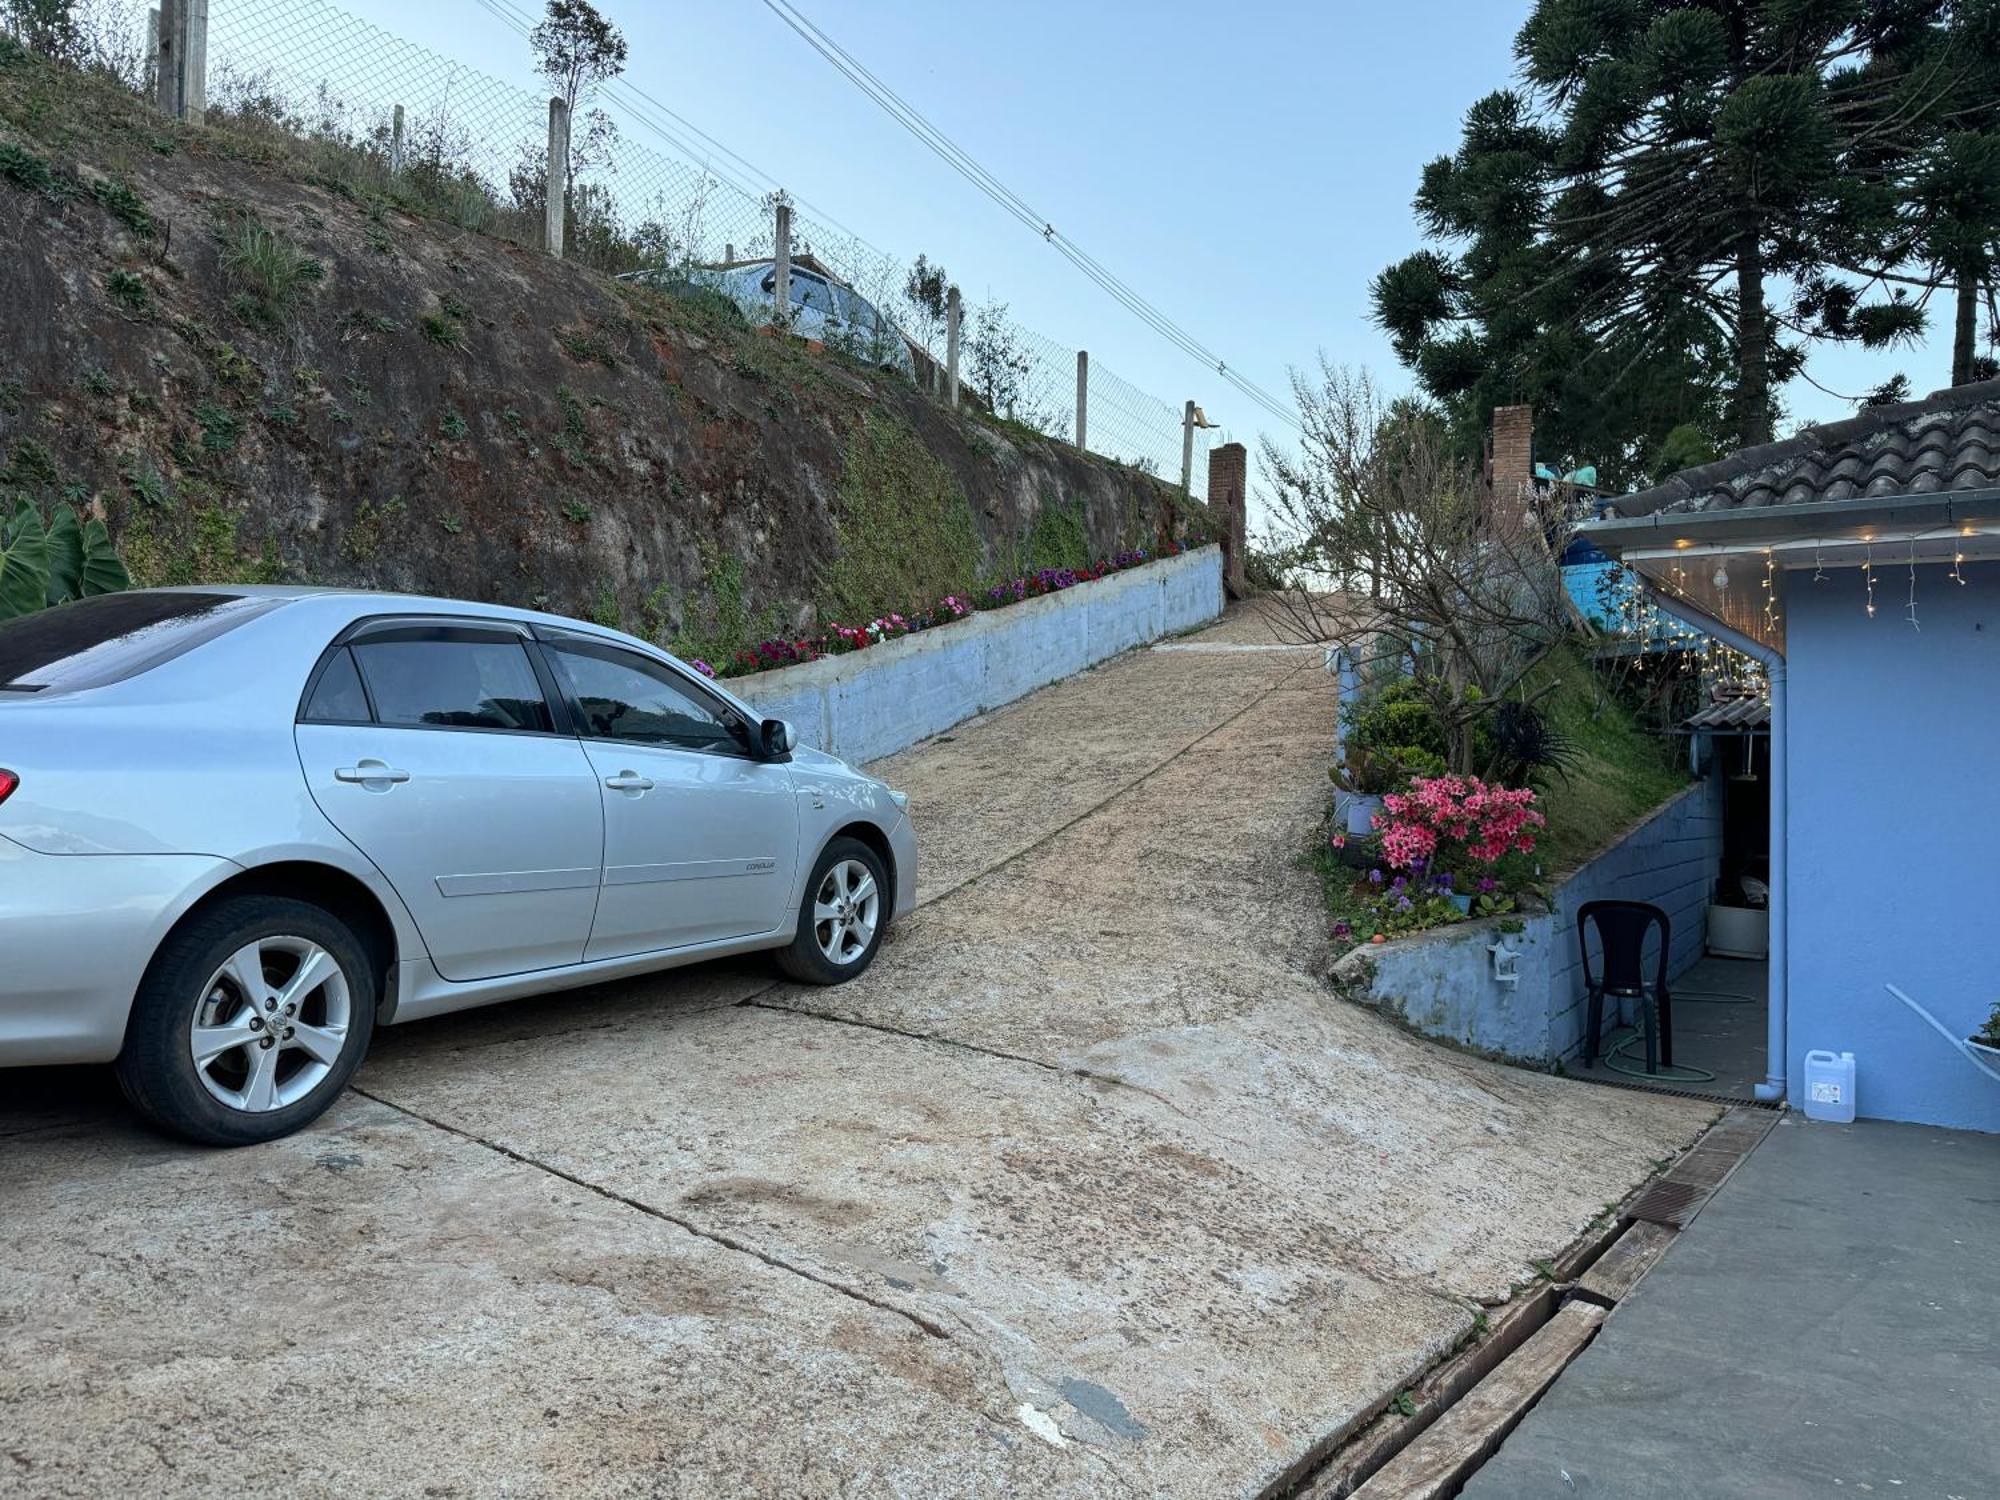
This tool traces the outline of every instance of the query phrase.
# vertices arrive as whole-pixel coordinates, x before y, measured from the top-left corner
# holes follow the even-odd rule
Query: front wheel
[[[824,985],[845,982],[866,970],[880,945],[889,917],[889,881],[881,857],[865,844],[850,838],[835,838],[820,855],[803,893],[796,934],[790,945],[777,951],[778,964],[785,974],[798,981]]]
[[[122,1089],[138,1112],[165,1130],[204,1144],[241,1146],[291,1134],[325,1111],[357,1068],[372,1036],[378,986],[363,944],[348,925],[321,907],[290,898],[247,896],[225,899],[181,925],[161,947],[136,994],[123,1049],[115,1065]]]

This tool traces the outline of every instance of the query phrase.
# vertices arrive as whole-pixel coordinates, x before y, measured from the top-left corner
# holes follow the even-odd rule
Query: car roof
[[[201,584],[134,591],[153,593],[206,593],[290,602],[350,603],[356,618],[375,613],[435,613],[549,625],[639,645],[650,651],[659,649],[626,633],[577,618],[501,604],[412,593],[326,586]]]

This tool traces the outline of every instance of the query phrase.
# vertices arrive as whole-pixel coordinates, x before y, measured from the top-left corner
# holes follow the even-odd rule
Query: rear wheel
[[[239,1145],[275,1139],[303,1127],[328,1107],[353,1075],[371,1038],[379,986],[361,941],[346,923],[319,906],[285,897],[247,896],[223,900],[180,926],[163,945],[138,990],[116,1072],[126,1096],[140,1113],[159,1127],[204,1144]]]
[[[803,893],[796,935],[791,944],[777,953],[779,967],[791,978],[807,983],[837,984],[857,976],[870,965],[885,932],[890,909],[888,876],[880,856],[865,844],[850,838],[835,838],[822,852]]]

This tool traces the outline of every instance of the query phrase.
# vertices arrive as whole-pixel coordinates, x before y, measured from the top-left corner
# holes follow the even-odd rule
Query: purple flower
[[[688,664],[697,672],[707,678],[714,678],[716,674],[712,666],[702,659],[692,659]]]
[[[1369,870],[1368,879],[1371,884],[1380,885],[1383,880],[1383,872],[1378,868]]]
[[[1334,936],[1338,938],[1345,938],[1351,935],[1351,925],[1345,921],[1335,922],[1333,930]]]
[[[1441,890],[1449,891],[1453,888],[1454,878],[1451,872],[1440,872],[1434,877],[1436,886]]]
[[[1496,881],[1489,877],[1481,879],[1478,883],[1477,888],[1478,893],[1484,895],[1490,894],[1498,888]]]
[[[1400,891],[1404,889],[1408,883],[1407,878],[1399,874],[1394,880],[1390,889]]]
[[[1411,911],[1413,904],[1407,895],[1398,898],[1396,905],[1396,909],[1399,913]]]

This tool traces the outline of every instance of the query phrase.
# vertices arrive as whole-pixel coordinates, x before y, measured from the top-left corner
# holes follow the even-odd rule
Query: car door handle
[[[614,790],[642,792],[655,786],[653,781],[630,770],[624,770],[616,775],[606,778],[603,785]]]
[[[332,774],[338,782],[363,784],[382,783],[402,783],[411,780],[411,773],[406,770],[390,767],[384,762],[372,759],[363,759],[353,767],[337,767]]]

